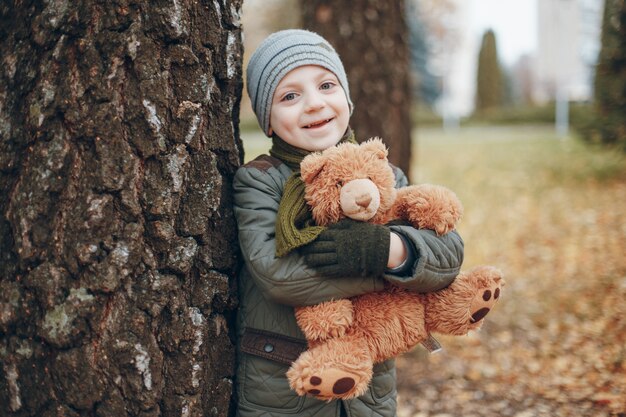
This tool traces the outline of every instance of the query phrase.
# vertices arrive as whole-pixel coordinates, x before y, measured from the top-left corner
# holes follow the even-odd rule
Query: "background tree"
[[[241,90],[241,29],[239,23],[240,0],[152,2],[141,0],[110,2],[87,0],[76,3],[4,1],[0,8],[0,416],[228,416],[235,356],[229,335],[230,315],[236,301],[231,283],[236,262],[236,228],[231,210],[230,181],[241,159],[238,119]]]
[[[428,41],[428,45],[432,54],[432,58],[439,58],[443,57],[446,64],[437,62],[437,66],[447,66],[447,56],[459,46],[461,34],[458,27],[459,21],[462,17],[459,13],[457,0],[407,0],[410,10],[412,6],[417,8],[420,22],[424,27],[424,31]],[[440,72],[446,68],[437,68]]]
[[[434,75],[431,69],[431,48],[422,15],[419,12],[417,1],[407,1],[407,22],[409,34],[410,64],[413,77],[413,88],[414,100],[419,103],[423,103],[432,107],[441,94],[441,81],[438,77]]]
[[[407,19],[411,36],[411,46],[412,54],[415,47],[420,42],[415,42],[414,33],[417,32],[419,38],[424,38],[424,46],[428,51],[427,67],[432,76],[438,80],[440,90],[437,98],[443,94],[443,84],[445,79],[449,74],[455,51],[459,46],[461,36],[458,29],[460,16],[458,12],[458,5],[456,0],[407,0],[407,11],[410,15]]]
[[[590,135],[593,140],[605,143],[618,143],[626,150],[626,121],[624,117],[626,106],[626,0],[605,0],[601,37],[601,47],[596,70],[594,92],[595,97],[596,120],[593,124]]]
[[[350,85],[350,89],[355,108],[351,123],[359,140],[364,140],[374,136],[382,137],[390,147],[390,160],[401,168],[408,174],[410,170],[411,150],[411,92],[409,62],[409,38],[405,15],[405,0],[358,0],[349,2],[340,0],[300,0],[303,17],[303,26],[324,36],[338,51],[346,68]]]
[[[492,29],[486,31],[483,36],[478,61],[477,76],[476,99],[476,111],[481,112],[491,110],[501,106],[504,98],[504,80],[497,53],[496,38]]]

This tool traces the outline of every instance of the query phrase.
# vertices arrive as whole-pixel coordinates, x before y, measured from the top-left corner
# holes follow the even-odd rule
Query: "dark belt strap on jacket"
[[[245,328],[242,338],[240,342],[241,350],[246,353],[288,365],[295,361],[307,348],[307,344],[305,340],[298,339],[267,331],[250,328]]]

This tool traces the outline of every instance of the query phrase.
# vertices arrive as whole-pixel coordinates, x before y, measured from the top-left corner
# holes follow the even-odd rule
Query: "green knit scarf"
[[[272,140],[272,146],[269,152],[271,156],[281,160],[294,171],[286,181],[278,210],[275,230],[276,246],[276,256],[281,257],[286,255],[296,248],[303,246],[315,240],[325,227],[315,225],[311,213],[305,200],[305,185],[301,178],[300,163],[311,152],[292,146],[274,134]],[[357,143],[350,127],[339,143],[348,142]]]

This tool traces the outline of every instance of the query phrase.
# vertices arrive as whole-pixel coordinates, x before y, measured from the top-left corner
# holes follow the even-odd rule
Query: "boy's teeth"
[[[307,125],[306,127],[309,128],[320,125],[326,123],[330,121],[330,119],[328,119],[315,123]]]

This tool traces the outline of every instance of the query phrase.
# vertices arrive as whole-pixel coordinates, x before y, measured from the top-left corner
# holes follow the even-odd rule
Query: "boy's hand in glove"
[[[304,256],[306,264],[312,268],[329,277],[372,276],[381,276],[386,269],[389,257],[390,239],[390,231],[388,227],[349,219],[344,219],[330,226],[318,236],[316,240],[301,248],[301,252]]]

